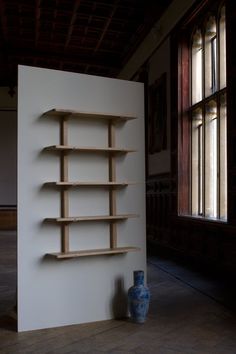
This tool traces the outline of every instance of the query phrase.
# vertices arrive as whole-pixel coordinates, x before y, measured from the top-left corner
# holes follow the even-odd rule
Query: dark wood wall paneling
[[[17,226],[17,213],[16,209],[10,208],[12,209],[5,208],[0,210],[0,231],[3,230],[16,230]]]
[[[147,208],[147,235],[148,249],[152,252],[161,252],[170,253],[189,261],[193,261],[200,265],[207,265],[213,269],[225,271],[236,271],[236,226],[212,221],[207,222],[189,217],[179,217],[175,208],[176,204],[177,184],[174,178],[173,180],[170,174],[166,174],[148,178],[147,183],[147,192],[146,196]]]
[[[189,260],[193,260],[197,264],[206,266],[218,270],[236,272],[236,121],[235,117],[236,107],[236,51],[235,42],[236,30],[235,26],[236,20],[236,2],[233,0],[226,0],[227,10],[227,63],[228,117],[228,223],[201,220],[188,217],[182,217],[178,215],[178,189],[183,192],[182,186],[178,184],[178,180],[181,176],[183,172],[178,165],[178,160],[181,156],[180,143],[184,137],[178,134],[179,115],[178,108],[179,106],[178,101],[179,97],[177,93],[180,88],[178,85],[178,56],[182,54],[179,53],[177,45],[179,38],[179,28],[172,34],[171,55],[171,170],[169,174],[151,177],[147,178],[147,239],[152,248],[167,250]]]
[[[169,173],[164,175],[156,176],[148,179],[147,186],[146,203],[147,201],[147,229],[148,241],[154,241],[154,243],[160,243],[164,245],[169,245],[170,225],[170,214],[171,192],[170,177]]]

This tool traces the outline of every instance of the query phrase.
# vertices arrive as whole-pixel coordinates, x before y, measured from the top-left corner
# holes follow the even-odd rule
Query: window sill
[[[183,215],[179,215],[176,217],[180,220],[187,220],[199,223],[201,223],[208,224],[206,223],[212,224],[227,225],[228,225],[228,220],[223,220],[211,218],[207,218],[199,216],[187,215],[185,215],[181,214]]]

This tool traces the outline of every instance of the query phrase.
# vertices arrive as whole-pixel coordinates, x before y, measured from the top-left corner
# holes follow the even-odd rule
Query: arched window
[[[213,9],[205,15],[193,30],[190,42],[190,55],[189,86],[190,94],[188,115],[190,122],[190,156],[189,160],[190,167],[189,186],[189,210],[187,214],[208,219],[227,220],[227,115],[226,92],[226,39],[225,6],[220,5],[222,7]]]

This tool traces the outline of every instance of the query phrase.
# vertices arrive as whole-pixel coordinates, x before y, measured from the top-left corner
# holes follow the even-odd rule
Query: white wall
[[[18,80],[18,294],[18,330],[20,331],[109,319],[114,316],[114,302],[117,297],[117,287],[119,282],[123,283],[125,293],[132,284],[133,269],[146,269],[145,228],[144,146],[144,120],[143,85],[138,83],[30,67],[20,66]],[[136,246],[141,248],[141,252],[129,253],[125,255],[91,257],[60,261],[44,258],[45,253],[60,251],[60,227],[43,223],[43,218],[59,216],[59,192],[42,187],[44,182],[59,180],[59,158],[52,154],[41,151],[46,146],[59,143],[58,125],[57,121],[40,117],[43,112],[55,107],[60,108],[86,111],[137,115],[138,119],[125,123],[117,128],[117,146],[136,148],[137,152],[117,158],[117,180],[129,180],[139,182],[118,192],[117,207],[119,213],[136,213],[141,216],[118,224],[118,246]],[[104,223],[90,223],[82,225],[72,225],[71,230],[71,250],[109,246],[108,224]],[[70,156],[70,180],[106,179],[108,174],[107,160],[104,156],[78,155]],[[105,214],[108,209],[108,193],[98,189],[91,191],[87,189],[78,189],[71,197],[70,209],[71,215],[84,214]],[[99,123],[73,121],[70,131],[70,141],[79,145],[103,146],[107,144],[107,135],[104,131],[105,126]]]

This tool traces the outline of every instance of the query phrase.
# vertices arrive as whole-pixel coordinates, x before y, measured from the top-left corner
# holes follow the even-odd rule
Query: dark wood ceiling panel
[[[151,28],[172,0],[73,0],[0,0],[0,85],[12,86],[16,84],[17,64],[31,65],[98,75],[115,77]]]

